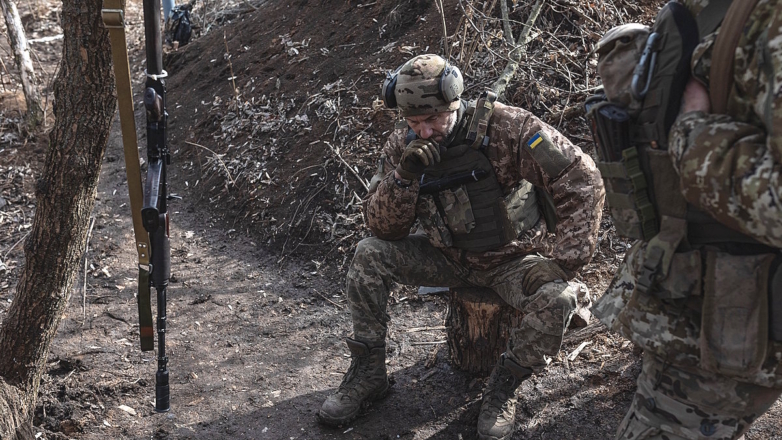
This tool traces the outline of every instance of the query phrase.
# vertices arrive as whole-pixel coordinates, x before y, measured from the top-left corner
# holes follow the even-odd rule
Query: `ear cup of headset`
[[[392,72],[387,72],[386,77],[383,83],[381,91],[381,98],[387,108],[392,109],[397,107],[396,97],[394,92],[397,84],[398,72],[401,68],[401,66]]]
[[[452,102],[458,100],[461,94],[464,90],[463,79],[459,68],[446,63],[445,68],[439,82],[439,89],[444,99],[448,102]]]

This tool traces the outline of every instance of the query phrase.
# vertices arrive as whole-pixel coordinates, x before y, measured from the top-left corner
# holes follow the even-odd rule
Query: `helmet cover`
[[[455,68],[451,68],[443,58],[437,55],[426,54],[414,57],[403,65],[399,70],[394,91],[396,102],[404,117],[445,112],[456,110],[460,107],[459,96],[464,88],[460,72]],[[447,93],[455,97],[451,102],[445,98],[442,89],[444,85],[447,89]],[[447,74],[443,75],[447,68],[449,68]]]

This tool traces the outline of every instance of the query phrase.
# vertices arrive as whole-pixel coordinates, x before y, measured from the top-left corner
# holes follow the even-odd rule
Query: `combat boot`
[[[477,425],[478,437],[482,440],[508,440],[513,433],[517,400],[516,391],[520,384],[532,374],[532,370],[517,363],[503,354],[492,372],[483,394],[482,403]]]
[[[347,338],[347,343],[352,355],[351,364],[336,393],[326,399],[317,415],[318,419],[323,423],[335,426],[346,424],[357,417],[362,405],[383,397],[389,388],[389,384],[385,366],[385,344],[371,347],[364,343]]]

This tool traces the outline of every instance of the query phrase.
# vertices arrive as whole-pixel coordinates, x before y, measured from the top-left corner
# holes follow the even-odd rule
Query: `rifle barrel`
[[[160,17],[161,5],[160,0],[143,0],[145,36],[145,46],[147,58],[147,73],[151,75],[159,75],[163,72],[162,53],[162,44],[160,26]]]

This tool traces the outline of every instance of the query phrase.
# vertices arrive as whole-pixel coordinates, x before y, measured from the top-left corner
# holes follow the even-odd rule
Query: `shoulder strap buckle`
[[[673,256],[680,244],[687,234],[687,224],[685,219],[676,218],[662,215],[661,219],[660,232],[650,240],[645,253],[645,257],[643,265],[639,271],[636,283],[636,288],[642,293],[646,294],[656,285],[658,281],[665,279],[668,275],[672,261]]]

